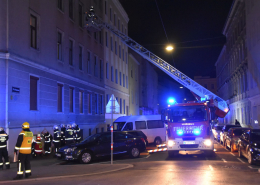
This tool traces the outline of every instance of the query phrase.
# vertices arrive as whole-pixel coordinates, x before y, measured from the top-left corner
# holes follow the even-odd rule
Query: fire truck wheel
[[[156,145],[160,145],[162,142],[161,138],[160,137],[156,137],[154,141],[155,146]]]
[[[177,157],[179,153],[179,151],[168,151],[168,155],[170,158]]]

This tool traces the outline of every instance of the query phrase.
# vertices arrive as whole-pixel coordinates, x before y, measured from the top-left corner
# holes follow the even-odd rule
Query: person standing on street
[[[68,145],[73,144],[75,140],[74,138],[75,138],[73,129],[72,128],[71,124],[68,124],[67,127],[67,129],[65,133],[65,144]]]
[[[74,138],[76,143],[79,143],[81,140],[80,129],[76,123],[73,123],[72,126],[72,130],[73,128],[75,138]]]
[[[52,136],[47,130],[46,132],[42,134],[42,135],[44,139],[44,147],[45,155],[47,155],[51,153],[51,146]]]
[[[35,142],[34,147],[35,156],[39,156],[38,155],[42,156],[42,145],[41,138],[40,134],[38,134]]]
[[[61,145],[61,131],[60,133],[59,129],[57,125],[54,125],[53,128],[54,138],[53,136],[53,141],[55,149],[55,152],[56,154]]]
[[[28,122],[24,122],[22,125],[22,130],[19,135],[15,146],[14,153],[15,151],[16,155],[19,150],[18,163],[18,167],[17,176],[13,179],[16,180],[21,179],[23,178],[24,168],[25,170],[25,176],[27,179],[30,175],[31,177],[31,167],[30,163],[31,157],[33,134],[30,130],[30,126]]]
[[[65,145],[65,136],[66,128],[65,124],[61,124],[60,128],[61,126],[61,147]]]
[[[9,137],[6,132],[5,132],[3,127],[0,127],[0,170],[4,169],[3,168],[4,162],[3,164],[2,158],[4,158],[5,162],[6,169],[10,169],[10,164],[8,154],[7,147],[7,143],[6,143],[9,138]]]

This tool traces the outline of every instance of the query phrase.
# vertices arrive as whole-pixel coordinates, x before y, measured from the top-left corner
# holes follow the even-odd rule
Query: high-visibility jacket
[[[74,132],[71,128],[70,128],[66,130],[65,135],[65,141],[70,141],[73,140],[71,141],[75,140],[74,137],[75,139]]]
[[[63,127],[61,129],[61,140],[62,142],[65,141],[65,137],[66,129],[67,128]]]
[[[50,143],[52,140],[52,135],[48,132],[44,134],[42,134],[42,137],[46,140],[43,142],[47,143]]]
[[[18,137],[17,142],[15,148],[15,153],[18,149],[19,151],[19,153],[24,154],[31,154],[32,144],[33,134],[29,129],[25,129],[21,131]]]
[[[55,143],[59,143],[61,140],[61,132],[57,129],[58,130],[54,130],[54,134],[53,141]]]
[[[73,128],[75,137],[75,141],[80,141],[81,140],[80,129],[79,127],[75,127],[77,128]]]
[[[1,131],[0,134],[0,149],[3,149],[7,147],[7,143],[6,142],[9,138],[9,136],[3,131]]]

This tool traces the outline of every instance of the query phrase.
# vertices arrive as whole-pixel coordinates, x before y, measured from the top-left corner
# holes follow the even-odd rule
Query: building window
[[[69,0],[69,16],[72,20],[73,18],[73,0]]]
[[[97,33],[99,33],[99,43],[102,44],[102,32],[101,31]]]
[[[87,61],[87,71],[89,75],[91,72],[90,67],[91,69],[91,56],[90,52],[88,52]]]
[[[120,114],[122,114],[122,99],[120,97]]]
[[[79,12],[78,10],[79,16],[79,26],[82,27],[83,27],[83,7],[80,3],[79,6]]]
[[[111,44],[111,51],[113,51],[113,38],[111,36],[111,42],[110,40]]]
[[[124,110],[123,114],[125,114],[125,98],[123,101],[123,110]]]
[[[57,59],[61,61],[62,61],[62,33],[60,32],[58,32],[57,38],[58,36],[57,41]]]
[[[120,20],[118,20],[118,29],[120,32]]]
[[[89,136],[91,136],[91,128],[89,128]]]
[[[57,4],[58,2],[57,6],[62,12],[63,10],[63,0],[58,0]]]
[[[112,8],[110,8],[110,21],[112,21]]]
[[[123,87],[125,87],[125,74],[123,74]]]
[[[111,80],[113,83],[114,79],[114,75],[113,66],[111,66]]]
[[[39,78],[32,76],[30,76],[30,110],[39,110],[37,109],[38,107],[38,82]]]
[[[120,86],[122,85],[121,72],[119,72],[119,76]]]
[[[79,47],[79,69],[82,70],[83,68],[83,59],[82,55],[83,49],[80,45]]]
[[[117,42],[115,40],[115,53],[117,56]]]
[[[103,62],[104,61],[100,60],[100,79],[103,79]]]
[[[103,95],[100,95],[100,102],[101,100],[100,104],[101,104],[100,110],[100,114],[103,114],[104,112],[104,106]]]
[[[73,66],[73,41],[71,40],[69,40],[69,65]]]
[[[116,68],[115,70],[115,79],[117,85],[118,83],[118,72]]]
[[[97,40],[98,39],[98,35],[97,32],[94,32],[94,39]]]
[[[58,94],[57,101],[57,112],[63,112],[63,85],[62,84],[58,84],[57,89],[58,87],[58,89],[57,96]]]
[[[128,90],[128,77],[126,75],[126,87]]]
[[[84,98],[84,94],[82,90],[80,90],[79,93],[79,113],[83,113],[83,106],[84,104],[83,103],[83,98],[84,100],[83,96]]]
[[[95,94],[95,114],[98,114],[98,96],[99,95]]]
[[[106,31],[105,34],[106,39],[105,37],[106,41],[105,40],[106,43],[106,47],[108,47],[108,35]]]
[[[121,58],[121,45],[119,45],[119,58]]]
[[[106,78],[109,79],[109,65],[107,61],[106,66]]]
[[[108,104],[110,98],[108,93],[106,96],[106,104]]]
[[[123,60],[123,62],[125,57],[124,56],[124,49],[122,49],[122,54]]]
[[[98,77],[98,69],[97,58],[98,57],[94,56],[94,76]]]
[[[37,47],[37,18],[35,16],[31,15],[30,18],[30,27],[31,33],[30,31],[31,39],[31,47],[36,49]]]
[[[92,112],[92,94],[88,93],[88,114],[91,114]]]
[[[71,114],[73,111],[74,113],[74,88],[73,87],[69,87],[69,106]]]

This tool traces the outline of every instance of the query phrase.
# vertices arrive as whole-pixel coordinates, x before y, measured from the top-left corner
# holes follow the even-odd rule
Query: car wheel
[[[140,156],[140,150],[136,147],[132,147],[130,151],[130,155],[132,158],[136,158]]]
[[[80,162],[84,164],[87,164],[92,162],[92,157],[93,159],[92,154],[92,153],[88,151],[83,152],[80,156]]]
[[[168,151],[168,157],[170,158],[177,157],[179,153],[179,151]]]
[[[162,142],[160,138],[158,137],[156,138],[155,139],[154,144],[156,145],[160,145]]]
[[[239,146],[238,148],[238,154],[239,158],[242,158],[241,148]]]
[[[253,161],[252,155],[250,151],[248,151],[248,156],[247,154],[248,162],[251,166],[254,162]]]

